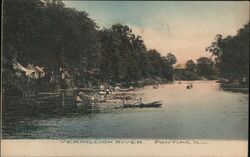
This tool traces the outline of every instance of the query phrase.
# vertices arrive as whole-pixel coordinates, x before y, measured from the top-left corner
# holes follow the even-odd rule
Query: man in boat
[[[193,87],[192,83],[190,84],[185,88],[190,89]]]

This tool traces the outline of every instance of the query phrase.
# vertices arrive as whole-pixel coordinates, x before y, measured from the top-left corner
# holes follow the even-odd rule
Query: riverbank
[[[100,91],[100,86],[104,86],[106,88],[115,88],[115,86],[118,86],[123,89],[132,87],[135,88],[140,88],[144,86],[158,84],[164,84],[173,82],[173,80],[169,80],[164,78],[157,77],[159,78],[151,78],[140,80],[136,82],[127,82],[115,83],[99,82],[98,85],[92,85],[90,84],[89,86],[81,87],[67,88],[65,89],[61,88],[53,90],[49,89],[45,89],[41,91],[34,92],[32,88],[23,89],[23,91],[29,91],[24,93],[23,93],[15,89],[10,87],[8,88],[12,90],[10,92],[5,90],[4,89],[2,95],[5,97],[26,97],[24,98],[30,97],[34,97],[40,95],[55,95],[60,94],[63,92],[76,92],[83,91],[88,93]]]
[[[231,84],[225,83],[221,83],[220,86],[223,90],[235,92],[239,92],[248,93],[249,91],[249,85],[245,84],[241,85]]]

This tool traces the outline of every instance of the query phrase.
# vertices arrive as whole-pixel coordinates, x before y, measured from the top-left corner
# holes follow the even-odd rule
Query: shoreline
[[[23,96],[11,96],[3,95],[4,97],[9,98],[24,98],[35,97],[52,95],[57,96],[65,92],[65,93],[69,93],[79,91],[83,91],[88,93],[101,91],[100,90],[97,86],[93,86],[91,87],[87,87],[73,88],[63,89],[59,89],[53,92],[47,91],[42,91],[37,93],[39,94],[35,95],[34,94]],[[138,81],[137,83],[133,83],[121,86],[125,89],[131,86],[135,88],[141,88],[145,86],[148,86],[156,84],[162,85],[163,84],[171,84],[175,82],[184,81],[219,81],[217,80],[171,80],[153,79],[149,79],[151,80]],[[237,85],[222,83],[216,82],[220,84],[221,89],[222,89],[226,91],[245,92],[244,93],[249,91],[249,86],[247,85]]]
[[[238,92],[248,93],[249,95],[249,85],[239,85],[229,84],[221,83],[220,86],[223,90],[227,91]]]

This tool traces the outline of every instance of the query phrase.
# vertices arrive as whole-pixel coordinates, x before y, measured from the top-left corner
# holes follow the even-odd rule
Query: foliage
[[[247,77],[247,82],[249,82],[249,32],[250,24],[248,21],[248,24],[244,25],[244,27],[239,30],[238,31],[236,35],[232,36],[228,36],[224,38],[220,34],[216,35],[215,40],[206,50],[212,53],[215,57],[216,65],[219,70],[220,75],[223,77],[228,79],[232,81],[237,80],[241,82],[243,77]]]
[[[12,60],[16,59],[21,65],[25,66],[28,64],[43,66],[46,72],[46,77],[42,79],[42,85],[35,85],[36,90],[44,90],[54,88],[58,84],[66,87],[65,83],[70,81],[61,79],[62,68],[68,71],[71,79],[77,87],[82,87],[88,84],[103,82],[114,84],[119,82],[130,83],[149,78],[162,77],[171,80],[173,74],[172,65],[176,63],[176,58],[172,53],[162,57],[156,50],[148,50],[141,37],[134,34],[130,28],[126,25],[116,24],[109,28],[99,29],[95,22],[89,18],[86,12],[64,7],[64,4],[59,0],[6,0],[3,4],[3,69],[4,84],[10,84],[17,86],[14,82],[14,77],[17,78],[16,72],[12,67]],[[20,77],[25,80],[22,89],[28,89],[28,80],[23,73]],[[56,81],[50,81],[53,76]],[[16,79],[19,83],[23,81]],[[30,80],[34,82],[38,81]],[[43,86],[43,89],[39,87]]]
[[[195,73],[196,71],[196,64],[192,61],[194,60],[188,60],[185,65],[187,71],[189,71]]]
[[[214,75],[216,75],[216,71],[214,67],[214,64],[212,60],[206,57],[199,57],[201,58],[197,59],[197,66],[196,64],[197,70],[197,74],[202,77],[204,77],[208,79],[213,79]]]
[[[163,77],[172,80],[172,75],[167,73],[172,70],[172,65],[176,63],[176,59],[173,54],[169,54],[165,57],[162,57],[159,52],[155,50],[151,50],[147,51],[146,47],[143,41],[140,36],[136,36],[128,26],[119,24],[114,24],[111,28],[107,29],[103,29],[99,31],[99,37],[101,45],[100,51],[101,51],[100,69],[102,78],[104,82],[110,81],[111,80],[115,82],[136,82],[141,79],[157,77]]]

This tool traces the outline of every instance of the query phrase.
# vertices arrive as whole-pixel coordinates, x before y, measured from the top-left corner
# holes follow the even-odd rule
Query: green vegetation
[[[202,57],[196,60],[196,65],[193,60],[188,60],[185,65],[185,69],[176,69],[176,78],[180,80],[192,80],[203,79],[203,78],[211,80],[214,79],[218,79],[225,83],[236,85],[241,87],[245,86],[244,87],[249,85],[249,42],[250,44],[249,37],[249,33],[250,23],[249,23],[242,27],[244,28],[239,29],[236,35],[223,38],[220,34],[216,35],[215,40],[210,46],[206,48],[206,51],[211,52],[213,60],[206,57]]]
[[[194,60],[188,60],[185,65],[187,71],[194,73],[196,72],[196,64],[192,61]]]
[[[204,77],[208,79],[215,79],[216,77],[216,70],[214,66],[214,64],[212,60],[206,57],[199,57],[201,58],[197,59],[197,66],[196,64],[197,73],[199,76]]]
[[[206,57],[201,57],[197,59],[197,63],[196,63],[192,60],[188,60],[185,64],[185,68],[183,69],[175,70],[177,71],[176,74],[178,76],[176,76],[178,80],[197,80],[204,79],[213,80],[217,78],[217,73],[216,69],[212,60]]]
[[[170,53],[166,56],[162,56],[155,50],[148,50],[141,37],[134,34],[130,28],[126,25],[116,24],[109,28],[100,29],[94,21],[88,17],[88,13],[69,8],[65,8],[63,3],[58,0],[47,0],[43,1],[37,0],[6,0],[3,4],[3,73],[3,85],[5,94],[18,95],[31,92],[32,93],[42,91],[52,91],[56,89],[78,87],[84,87],[101,83],[106,83],[114,85],[115,83],[128,84],[148,79],[152,79],[161,78],[167,80],[172,80],[173,72],[173,66],[176,62],[175,56]],[[13,62],[20,63],[24,68],[30,65],[42,67],[46,76],[35,79],[28,77],[22,72],[13,69]],[[61,76],[66,73],[68,77],[62,78]]]
[[[40,91],[52,91],[63,88],[84,87],[99,85],[103,83],[114,85],[118,83],[128,85],[140,82],[154,82],[154,80],[161,80],[172,81],[174,73],[173,66],[176,62],[176,58],[171,52],[164,56],[155,49],[148,50],[141,37],[133,33],[132,29],[125,25],[115,24],[109,28],[100,29],[96,23],[90,18],[86,12],[64,7],[66,6],[59,0],[6,0],[3,4],[3,53],[2,65],[3,89],[5,94],[16,95],[20,95],[36,93]],[[186,66],[181,73],[180,79],[189,80],[195,80],[204,78],[209,79],[214,79],[219,77],[227,79],[231,82],[237,81],[241,84],[249,84],[249,22],[234,36],[229,36],[224,39],[221,35],[217,35],[215,41],[206,50],[212,53],[214,60],[204,57],[199,58],[195,64],[192,60],[187,61]],[[43,70],[45,75],[36,79],[26,76],[30,74],[13,68],[13,63],[18,63],[25,68],[29,67]]]
[[[244,28],[239,29],[236,35],[234,36],[228,36],[224,38],[220,34],[216,35],[215,40],[206,50],[212,53],[215,57],[215,64],[218,69],[220,77],[229,80],[229,83],[235,82],[235,81],[239,83],[239,84],[243,84],[248,85],[249,83],[249,34],[250,22],[243,27]]]

